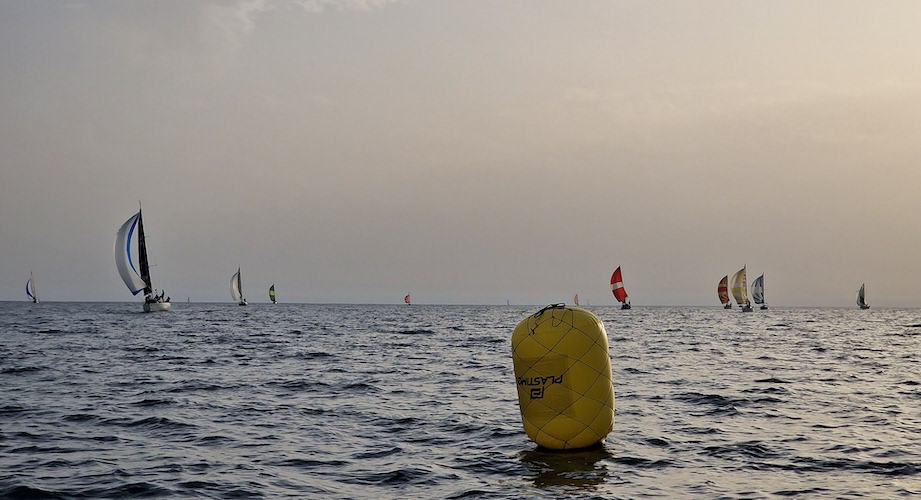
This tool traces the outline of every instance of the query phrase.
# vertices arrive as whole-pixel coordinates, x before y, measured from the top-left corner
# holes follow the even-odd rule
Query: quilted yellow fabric
[[[540,446],[551,449],[576,449],[596,445],[612,431],[614,422],[614,395],[607,337],[602,321],[590,311],[576,307],[552,305],[521,321],[512,333],[512,353],[522,421],[528,437]]]

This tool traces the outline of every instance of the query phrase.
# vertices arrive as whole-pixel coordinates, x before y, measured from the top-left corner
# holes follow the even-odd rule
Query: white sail
[[[36,291],[34,279],[30,270],[30,277],[26,284],[26,293],[29,298],[32,302],[36,304],[40,302]]]
[[[131,259],[131,239],[140,216],[140,211],[126,221],[119,229],[114,244],[114,254],[117,268],[122,279],[132,294],[136,295],[142,291],[147,285],[138,273]]]
[[[238,267],[238,271],[233,275],[230,283],[230,287],[232,298],[240,304],[245,304],[245,300],[243,297],[243,291],[241,273]]]
[[[759,304],[764,304],[764,299],[763,274],[754,280],[751,289],[752,299],[754,303]]]

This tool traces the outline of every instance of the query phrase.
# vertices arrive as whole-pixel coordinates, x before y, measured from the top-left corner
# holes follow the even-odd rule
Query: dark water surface
[[[615,429],[600,450],[570,453],[542,453],[526,438],[519,418],[509,341],[514,325],[539,307],[489,306],[252,305],[176,303],[170,313],[142,314],[134,303],[0,303],[0,496],[42,498],[156,497],[427,498],[894,498],[921,494],[921,309],[775,309],[745,314],[733,309],[679,307],[589,308],[603,320],[609,336],[616,395]]]

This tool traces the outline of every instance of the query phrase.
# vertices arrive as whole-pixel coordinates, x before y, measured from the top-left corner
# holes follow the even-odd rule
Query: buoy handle
[[[555,303],[544,307],[534,314],[533,317],[536,318],[540,317],[544,312],[550,309],[558,309],[563,308],[565,307],[565,303]]]

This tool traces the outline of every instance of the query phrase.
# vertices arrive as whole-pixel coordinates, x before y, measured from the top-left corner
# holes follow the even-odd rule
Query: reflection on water
[[[529,451],[524,451],[519,455],[528,475],[538,489],[564,487],[582,490],[591,490],[606,482],[611,483],[608,477],[610,473],[605,460],[610,459],[614,456],[602,446],[598,446],[580,450],[558,451],[552,451],[539,447]]]

